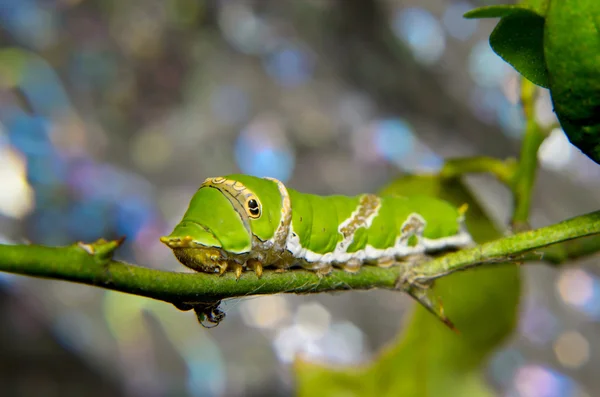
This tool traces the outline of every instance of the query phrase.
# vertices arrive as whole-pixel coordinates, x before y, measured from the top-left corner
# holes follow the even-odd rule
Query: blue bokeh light
[[[38,115],[48,117],[61,111],[70,106],[70,102],[67,95],[62,86],[58,77],[55,72],[46,61],[36,58],[32,58],[26,64],[20,85],[23,93],[27,98],[33,112]]]
[[[14,38],[23,46],[42,49],[54,43],[57,36],[57,31],[58,19],[55,12],[49,7],[45,7],[45,2],[41,2],[33,0],[0,0],[0,24],[11,33]]]
[[[32,230],[30,232],[32,240],[37,243],[52,244],[64,244],[68,239],[65,231],[68,218],[68,214],[67,210],[57,206],[45,208],[44,210],[34,212],[31,217]]]
[[[291,172],[294,164],[293,160],[288,151],[284,150],[268,148],[264,148],[256,153],[254,161],[248,171],[250,174],[262,177],[271,176],[282,181],[287,181],[291,176]]]
[[[223,385],[225,381],[225,374],[222,367],[222,362],[216,363],[204,354],[199,357],[186,359],[188,369],[187,388],[191,395],[195,397],[203,397],[218,396],[222,395],[223,389]],[[221,358],[219,356],[214,358]]]
[[[17,108],[13,108],[2,113],[2,120],[4,125],[7,130],[8,139],[11,145],[28,157],[45,156],[53,153],[54,150],[48,136],[48,120],[42,117],[32,116]]]
[[[500,86],[504,81],[508,75],[510,68],[491,48],[487,40],[482,40],[474,45],[469,56],[468,65],[469,72],[472,78],[477,85],[488,88]]]
[[[517,396],[524,397],[576,397],[578,389],[577,384],[569,377],[551,368],[539,365],[532,364],[522,365],[515,373],[513,389],[508,392],[516,393]]]
[[[396,13],[392,21],[392,28],[395,34],[409,46],[417,60],[425,64],[429,65],[438,61],[444,53],[445,47],[445,35],[440,23],[433,14],[422,8],[401,8]]]
[[[147,222],[151,221],[152,217],[155,212],[151,203],[143,197],[137,196],[123,197],[116,205],[116,212],[115,216],[117,232],[128,237],[135,237]]]
[[[374,136],[374,140],[377,152],[388,161],[396,163],[409,154],[414,149],[415,143],[415,138],[411,127],[404,121],[400,119],[386,119],[378,121],[373,124]]]
[[[30,183],[34,185],[58,185],[63,183],[66,179],[67,171],[66,165],[61,158],[55,155],[50,155],[46,156],[33,156],[28,159],[27,172],[27,176]]]
[[[315,63],[314,54],[310,52],[302,46],[290,43],[285,43],[267,56],[265,60],[265,67],[268,74],[281,85],[289,88],[298,86],[308,82],[314,73]]]
[[[595,278],[593,286],[593,293],[591,298],[587,300],[580,306],[578,308],[587,315],[597,321],[600,321],[600,282]]]
[[[509,348],[500,351],[493,356],[490,362],[490,372],[494,381],[504,388],[509,386],[518,368],[525,364],[525,358],[521,352],[514,348]]]
[[[590,275],[591,279],[591,287],[586,298],[576,303],[572,301],[572,305],[580,311],[596,321],[600,321],[600,280],[596,277]]]
[[[543,302],[539,302],[530,297],[524,304],[524,309],[520,317],[519,328],[520,333],[530,342],[534,344],[543,345],[547,344],[557,337],[560,331],[560,325],[556,316]]]
[[[103,236],[108,228],[110,219],[109,214],[109,208],[106,202],[98,200],[85,201],[77,202],[70,207],[68,216],[66,220],[67,224],[67,229],[70,234],[76,236],[83,241],[94,241]]]
[[[519,138],[523,135],[525,123],[525,117],[521,105],[511,103],[503,96],[504,100],[499,102],[496,109],[498,121],[505,134],[513,138]]]
[[[267,119],[262,120],[259,118],[241,131],[235,143],[234,152],[237,163],[243,173],[260,177],[272,177],[285,182],[291,177],[295,164],[295,155],[286,139],[285,134],[280,125],[276,121]]]
[[[290,179],[294,164],[294,159],[288,150],[274,148],[264,147],[249,153],[244,145],[239,140],[236,144],[236,158],[241,171],[247,174],[259,177],[272,177],[280,180],[284,182]]]
[[[464,41],[471,37],[476,32],[478,25],[478,21],[474,19],[465,19],[463,15],[474,8],[472,4],[462,1],[464,2],[450,3],[446,9],[442,17],[442,22],[450,35],[459,40]]]
[[[470,106],[475,116],[486,123],[492,125],[496,123],[497,119],[497,109],[501,103],[505,102],[506,98],[498,88],[490,88],[476,87],[471,93],[469,101]]]

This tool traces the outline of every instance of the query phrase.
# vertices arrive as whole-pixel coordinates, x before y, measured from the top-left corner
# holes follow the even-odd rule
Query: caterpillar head
[[[179,261],[191,268],[205,272],[214,272],[224,268],[224,261],[234,261],[243,265],[252,249],[254,237],[264,241],[272,237],[279,221],[280,213],[278,204],[281,200],[276,182],[246,175],[232,175],[224,177],[207,178],[192,199],[183,218],[170,235],[161,238],[161,241],[170,247]]]

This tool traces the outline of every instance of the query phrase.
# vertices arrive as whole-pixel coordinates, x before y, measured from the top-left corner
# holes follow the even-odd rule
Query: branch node
[[[445,314],[442,301],[440,297],[436,295],[433,289],[433,281],[428,281],[422,282],[418,281],[419,276],[412,271],[412,269],[408,269],[405,274],[400,276],[397,280],[396,285],[396,289],[406,292],[408,294],[426,309],[440,320],[453,331],[458,333],[459,332],[450,319]]]
[[[93,243],[90,244],[82,242],[78,242],[76,245],[88,254],[95,257],[102,263],[110,261],[113,257],[114,251],[120,246],[121,246],[125,239],[125,237],[122,237],[116,240],[106,240],[102,238]]]

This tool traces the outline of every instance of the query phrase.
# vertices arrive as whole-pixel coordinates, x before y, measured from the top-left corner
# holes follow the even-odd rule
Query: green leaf
[[[480,7],[472,10],[464,14],[464,18],[500,18],[515,15],[526,13],[533,13],[541,17],[545,16],[548,6],[549,0],[525,0],[515,5],[514,4],[496,5]]]
[[[541,16],[531,9],[522,5],[495,5],[491,6],[480,7],[472,10],[464,14],[464,17],[470,19],[495,18],[499,18],[511,16],[515,15],[532,14],[532,13],[536,15]]]
[[[516,5],[498,5],[482,7],[467,12],[463,17],[468,18],[502,18],[490,36],[490,44],[494,51],[526,78],[536,84],[548,88],[548,76],[545,64],[543,43],[544,29],[544,16],[547,10],[548,0],[528,0]]]
[[[597,163],[600,163],[600,0],[573,0],[568,2],[553,0],[547,14],[544,41],[545,58],[550,79],[550,89],[555,111],[564,130],[571,142]]]
[[[533,83],[541,86],[547,88],[549,84],[548,79],[548,73],[545,66],[543,42],[544,38],[544,18],[533,12],[528,12],[524,13],[518,13],[502,18],[490,36],[490,44],[493,50],[508,63],[512,65],[516,70]]]
[[[481,368],[488,356],[514,329],[520,292],[520,282],[519,269],[514,265],[500,265],[496,267],[484,267],[454,274],[438,280],[434,290],[443,302],[446,313],[459,330],[460,335],[451,331],[435,317],[420,306],[416,306],[411,321],[397,341],[371,364],[360,368],[334,369],[308,362],[296,361],[296,372],[300,396],[406,396],[423,397],[448,395],[477,397],[493,395],[483,380]],[[413,176],[399,179],[384,189],[382,194],[426,194],[440,197],[459,205],[466,202],[470,205],[466,215],[467,224],[478,243],[500,237],[499,233],[466,188],[456,180],[444,182],[434,176]]]
[[[520,2],[521,7],[522,6],[528,8],[536,12],[541,16],[545,16],[547,11],[550,0],[524,0]]]

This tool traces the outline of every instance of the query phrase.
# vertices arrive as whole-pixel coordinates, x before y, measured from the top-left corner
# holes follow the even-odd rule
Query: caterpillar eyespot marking
[[[352,197],[340,196],[320,196],[302,193],[286,187],[277,179],[235,174],[221,177],[207,178],[194,195],[183,218],[170,235],[161,238],[181,263],[197,271],[222,274],[227,271],[234,271],[237,277],[249,270],[262,274],[263,268],[273,267],[284,270],[297,266],[323,274],[336,267],[352,272],[360,271],[361,266],[374,265],[386,267],[400,263],[405,259],[434,252],[459,249],[473,244],[464,222],[465,206],[458,208],[442,200],[426,196],[397,197],[365,194]],[[216,312],[212,319],[219,319]]]
[[[247,199],[247,200],[245,205],[249,216],[250,218],[257,219],[261,216],[261,208],[259,203],[257,199],[253,196],[252,196]]]

